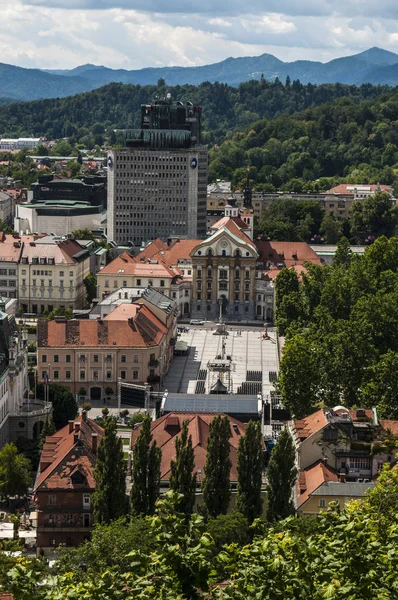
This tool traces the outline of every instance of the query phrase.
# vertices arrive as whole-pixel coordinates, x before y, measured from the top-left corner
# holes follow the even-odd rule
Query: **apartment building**
[[[22,243],[19,236],[10,236],[0,232],[0,297],[5,298],[17,298],[18,294],[18,265],[22,252]]]
[[[103,436],[103,429],[87,416],[84,410],[82,414],[52,436],[47,437],[41,454],[39,469],[35,485],[35,501],[37,513],[37,551],[51,552],[60,545],[69,547],[77,546],[90,538],[93,525],[93,510],[91,498],[95,488],[94,470],[97,460],[98,446]]]
[[[39,239],[24,243],[21,255],[18,275],[19,303],[24,313],[42,314],[46,310],[50,312],[57,307],[81,308],[85,305],[86,291],[83,281],[90,272],[90,251],[82,247],[77,241],[69,239],[62,240],[49,236]]]
[[[119,380],[140,384],[149,383],[153,385],[159,384],[169,367],[172,348],[170,341],[174,330],[174,323],[168,327],[155,313],[155,309],[151,310],[144,304],[130,303],[120,305],[103,319],[93,320],[68,320],[59,317],[52,321],[40,320],[38,324],[38,369],[39,379],[43,380],[48,376],[50,381],[61,384],[91,400],[102,400],[108,397],[115,398],[117,394],[117,385]]]

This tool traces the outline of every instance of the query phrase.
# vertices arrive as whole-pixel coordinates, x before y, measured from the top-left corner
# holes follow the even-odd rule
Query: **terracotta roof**
[[[351,184],[348,183],[344,184],[340,184],[334,187],[327,191],[327,193],[338,194],[354,194],[354,188],[357,188],[358,192],[362,192],[361,188],[366,188],[362,191],[369,191],[374,192],[378,190],[382,191],[386,191],[391,194],[392,190],[392,186],[381,184]]]
[[[398,421],[396,420],[380,420],[379,423],[381,427],[385,430],[390,430],[393,435],[398,435]]]
[[[323,410],[322,409],[318,411],[304,418],[305,419],[296,420],[292,422],[292,430],[297,443],[299,444],[312,435],[318,431],[322,430],[326,426],[328,422],[326,418]]]
[[[166,251],[169,247],[167,243],[163,241],[159,238],[157,238],[147,246],[137,255],[138,259],[140,257],[151,258],[155,255],[161,250]]]
[[[373,411],[370,409],[349,409],[348,411],[353,421],[360,421],[364,419],[364,417],[372,423],[373,423],[374,419]]]
[[[97,273],[97,276],[106,275],[120,276],[131,275],[145,277],[160,277],[166,279],[174,278],[177,275],[181,275],[182,272],[178,269],[166,266],[163,261],[156,263],[150,263],[146,261],[142,262],[124,253],[120,256],[104,267]]]
[[[164,325],[151,311],[147,306],[139,304],[121,304],[105,317],[104,320],[109,321],[113,321],[117,320],[121,321],[125,321],[129,318],[137,319],[139,325],[141,317],[143,316],[164,334],[167,334],[167,329]]]
[[[164,256],[164,259],[167,264],[172,265],[177,265],[179,260],[190,260],[190,253],[193,248],[197,246],[199,240],[177,240],[168,250],[164,252],[163,256],[161,252],[159,254],[160,257]]]
[[[274,281],[277,277],[281,271],[281,269],[276,268],[272,268],[264,271],[263,275],[268,279],[272,281]],[[299,278],[300,280],[302,276],[302,275],[306,273],[307,273],[307,269],[302,265],[295,265],[289,268],[294,269],[295,273],[296,272]]]
[[[0,262],[13,262],[18,263],[22,250],[22,245],[19,239],[14,239],[12,243],[5,241],[0,242]],[[18,246],[14,247],[14,242]]]
[[[78,347],[82,349],[92,347],[151,347],[159,345],[166,331],[163,325],[147,307],[142,305],[131,322],[127,319],[119,320],[70,320],[63,322],[38,320],[38,347]]]
[[[228,229],[232,234],[236,236],[242,240],[242,242],[246,243],[255,248],[255,244],[241,229],[232,218],[228,217],[224,217],[212,225],[212,229],[222,230],[224,228]],[[244,223],[245,228],[248,226]],[[210,239],[214,236],[212,236],[208,239]]]
[[[43,258],[54,258],[56,264],[70,264],[72,265],[79,262],[73,257],[84,249],[74,240],[65,240],[57,243],[38,243],[32,242],[28,243],[24,243],[22,254],[22,257],[28,258],[29,263],[32,263],[32,257]]]
[[[259,253],[259,261],[264,262],[265,268],[268,262],[276,266],[282,263],[288,268],[308,262],[314,264],[321,264],[321,261],[319,257],[311,247],[305,242],[281,242],[257,240],[256,239],[255,244]]]
[[[79,431],[75,440],[74,426],[70,432],[69,424],[53,435],[47,437],[40,457],[40,468],[35,487],[35,492],[53,489],[74,490],[74,485],[71,479],[73,472],[80,471],[85,478],[84,488],[94,489],[95,485],[93,471],[96,461],[96,454],[92,449],[92,433],[97,434],[97,448],[103,436],[103,429],[94,421],[88,418],[84,421],[81,415],[75,419],[74,423],[79,423]]]
[[[175,458],[175,439],[180,435],[183,422],[189,420],[188,434],[192,436],[192,443],[194,451],[195,461],[195,467],[194,472],[198,473],[198,479],[203,478],[206,459],[210,424],[217,415],[213,414],[177,413],[169,413],[151,423],[151,431],[154,439],[162,451],[161,470],[161,480],[169,480],[170,474],[170,464],[172,459]],[[232,464],[231,471],[231,481],[237,481],[237,451],[240,438],[245,432],[245,425],[233,417],[228,416],[231,425],[230,450],[230,459]],[[131,444],[132,450],[140,431],[140,427],[132,431]]]
[[[297,508],[300,508],[308,499],[315,490],[320,487],[323,483],[333,481],[338,483],[339,479],[337,473],[334,469],[327,465],[323,459],[321,459],[316,462],[299,473],[299,477],[296,483],[297,495]]]

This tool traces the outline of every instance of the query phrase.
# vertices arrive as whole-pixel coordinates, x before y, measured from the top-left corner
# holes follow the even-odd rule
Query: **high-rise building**
[[[119,149],[113,149],[108,156],[108,240],[120,245],[131,243],[138,245],[158,237],[165,239],[171,236],[194,238],[206,236],[207,169],[208,159],[206,147],[200,145],[201,107],[189,103],[173,102],[170,98],[141,106],[141,129],[117,131],[116,143]]]

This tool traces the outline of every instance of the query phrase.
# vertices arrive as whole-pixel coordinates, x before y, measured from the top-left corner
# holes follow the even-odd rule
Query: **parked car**
[[[190,321],[190,325],[204,325],[205,323],[205,321],[204,320],[196,319],[191,319]]]

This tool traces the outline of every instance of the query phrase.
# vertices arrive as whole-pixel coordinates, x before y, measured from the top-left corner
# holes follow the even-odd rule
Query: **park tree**
[[[83,281],[84,284],[86,289],[86,303],[90,306],[94,298],[96,298],[97,294],[97,277],[90,273]]]
[[[230,478],[231,462],[229,457],[230,451],[230,445],[229,440],[231,436],[230,422],[227,416],[217,415],[210,424],[209,431],[209,436],[207,446],[207,455],[204,470],[205,474],[202,487],[203,491],[203,498],[208,514],[213,517],[227,512],[231,495]]]
[[[341,237],[337,244],[337,248],[333,260],[333,265],[336,266],[343,265],[347,266],[351,264],[352,253],[349,240],[345,237]]]
[[[93,504],[94,518],[97,523],[107,523],[122,516],[126,513],[126,467],[122,441],[117,434],[117,425],[115,419],[109,419],[105,421],[104,434],[98,446],[98,457],[94,472],[96,488],[92,498]]]
[[[261,496],[262,478],[264,466],[262,443],[262,434],[259,422],[249,421],[246,427],[245,435],[240,438],[238,450],[238,475],[237,498],[237,508],[247,519],[250,524],[262,514],[263,500]]]
[[[299,291],[299,281],[297,273],[294,269],[289,269],[283,268],[279,273],[275,281],[275,298],[277,310],[284,297],[292,293]]]
[[[363,243],[370,237],[373,239],[384,235],[388,237],[395,235],[398,221],[398,210],[390,195],[386,192],[376,192],[373,196],[369,196],[362,200],[355,200],[352,206],[352,213],[351,218],[353,235],[358,243]]]
[[[22,496],[27,493],[28,488],[31,483],[31,466],[30,462],[23,454],[19,454],[16,446],[12,442],[4,445],[0,452],[0,497],[4,499],[15,496]]]
[[[131,487],[131,510],[134,515],[150,515],[154,513],[156,502],[159,496],[160,484],[160,479],[161,449],[157,446],[156,441],[152,442],[151,425],[151,419],[146,415],[142,422],[139,435],[135,443],[133,450],[133,461]]]
[[[75,396],[68,388],[59,384],[49,383],[49,391],[48,389],[49,400],[53,406],[53,421],[57,430],[61,428],[67,424],[69,420],[74,420],[78,412],[78,408]],[[37,384],[37,397],[42,400],[44,400],[45,394],[45,386],[42,384]]]
[[[175,457],[171,462],[170,467],[171,471],[170,476],[170,489],[182,495],[178,505],[178,509],[189,517],[192,514],[195,501],[196,483],[196,473],[194,473],[195,463],[194,451],[192,445],[192,438],[190,434],[188,437],[188,427],[189,421],[185,420],[182,427],[181,434],[176,438],[175,443],[176,452]]]
[[[297,470],[295,464],[295,451],[292,439],[287,429],[284,429],[280,434],[272,452],[267,472],[267,519],[272,522],[285,518],[294,513],[294,507],[292,499],[292,492],[297,476]]]

